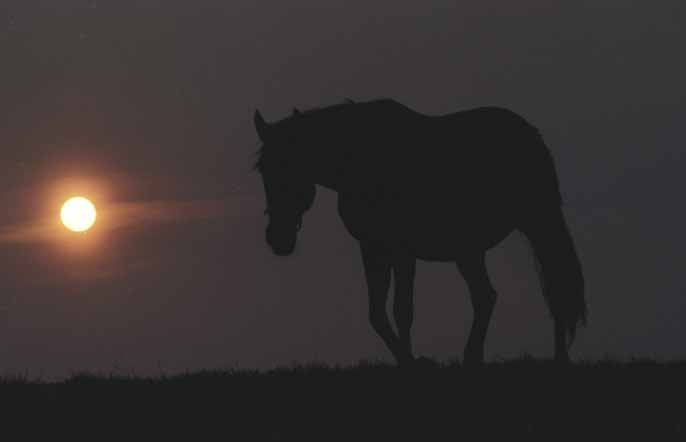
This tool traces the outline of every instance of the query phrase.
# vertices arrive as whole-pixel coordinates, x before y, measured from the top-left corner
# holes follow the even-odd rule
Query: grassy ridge
[[[41,416],[44,425],[25,427],[23,431],[62,430],[70,433],[100,434],[106,429],[108,434],[129,438],[133,434],[154,438],[186,436],[195,440],[201,435],[239,440],[387,440],[400,437],[404,440],[445,440],[471,435],[486,437],[533,436],[586,438],[591,436],[680,437],[686,430],[686,362],[657,362],[649,360],[582,362],[563,369],[549,362],[523,358],[516,360],[491,363],[478,370],[462,368],[457,363],[415,370],[400,370],[388,365],[363,363],[353,367],[297,366],[266,371],[211,371],[156,378],[80,374],[59,383],[31,382],[25,379],[6,379],[0,387],[0,402],[16,416]]]

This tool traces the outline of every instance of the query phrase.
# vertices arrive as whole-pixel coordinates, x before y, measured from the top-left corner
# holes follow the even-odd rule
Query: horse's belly
[[[513,229],[513,223],[508,219],[497,217],[477,217],[466,216],[462,218],[427,219],[418,221],[409,225],[405,231],[401,232],[399,239],[412,254],[418,258],[426,260],[451,261],[458,260],[463,256],[468,256],[486,251],[501,242]]]
[[[405,205],[364,204],[358,201],[347,203],[339,201],[339,212],[348,231],[357,239],[386,243],[389,247],[405,249],[419,259],[435,261],[454,261],[463,256],[487,250],[502,241],[513,229],[514,224],[507,213],[485,207],[438,207],[434,205],[414,205],[415,209],[410,211],[402,209]]]

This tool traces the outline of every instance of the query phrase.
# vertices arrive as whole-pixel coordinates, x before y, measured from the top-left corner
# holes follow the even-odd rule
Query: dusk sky
[[[368,324],[366,291],[358,245],[337,217],[335,193],[320,189],[314,207],[306,216],[295,256],[274,257],[264,240],[264,200],[260,178],[252,169],[259,142],[251,117],[258,108],[269,122],[288,116],[292,108],[327,106],[349,98],[362,101],[388,96],[422,113],[438,115],[490,104],[510,108],[540,129],[556,160],[567,216],[586,276],[590,324],[580,331],[571,355],[575,359],[649,357],[686,358],[685,206],[686,88],[686,8],[683,1],[422,1],[190,1],[4,0],[0,12],[0,241],[0,375],[22,373],[49,378],[80,372],[154,374],[235,367],[264,369],[299,362],[355,363],[361,359],[392,361],[389,353]],[[488,254],[489,271],[499,295],[486,345],[487,359],[553,355],[552,324],[542,299],[529,246],[515,233]],[[418,263],[414,338],[415,352],[445,361],[461,357],[472,315],[466,288],[453,263]],[[74,193],[89,197],[99,210],[95,226],[85,234],[70,233],[59,224],[59,205]]]

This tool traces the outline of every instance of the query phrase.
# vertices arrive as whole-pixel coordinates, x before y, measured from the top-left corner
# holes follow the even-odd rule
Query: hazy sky
[[[686,8],[681,0],[643,1],[373,1],[150,1],[4,0],[0,12],[0,203],[0,374],[23,373],[51,378],[82,370],[141,374],[230,367],[268,367],[312,360],[346,364],[363,358],[391,360],[385,348],[367,323],[366,292],[357,243],[346,233],[335,211],[335,194],[322,190],[306,218],[296,255],[285,259],[272,256],[264,241],[263,197],[259,177],[250,170],[258,141],[251,119],[256,107],[271,121],[286,116],[294,105],[303,108],[337,103],[347,97],[360,101],[388,96],[426,114],[441,114],[483,105],[503,105],[521,114],[539,128],[554,153],[568,216],[586,273],[590,325],[581,331],[572,353],[575,358],[650,356],[665,358],[686,357],[686,301],[684,225],[686,87]],[[486,346],[488,358],[552,354],[552,328],[536,283],[530,251],[516,234],[488,254],[489,271],[500,294]],[[420,263],[417,276],[414,339],[417,352],[444,360],[460,356],[472,317],[464,283],[452,264]],[[100,210],[99,223],[85,238],[69,235],[57,225],[58,204],[71,192],[92,197]]]

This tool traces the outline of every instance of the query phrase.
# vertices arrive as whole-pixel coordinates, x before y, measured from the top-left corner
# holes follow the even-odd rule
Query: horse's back
[[[521,203],[528,197],[544,198],[559,202],[559,188],[552,158],[537,129],[516,113],[499,107],[483,107],[441,116],[432,117],[419,114],[415,119],[405,110],[396,111],[402,115],[402,120],[393,128],[387,128],[388,140],[378,140],[374,149],[379,152],[375,165],[382,180],[406,194],[412,195],[424,202],[429,194],[441,199],[450,198],[476,204],[492,205],[500,200],[500,204],[517,201]]]
[[[418,114],[387,102],[379,104],[377,111],[384,107],[389,112],[375,121],[378,137],[364,154],[369,169],[356,176],[356,190],[342,196],[341,215],[354,236],[385,236],[391,241],[402,241],[418,255],[430,259],[452,259],[457,249],[489,248],[498,243],[515,228],[518,219],[535,209],[539,204],[559,204],[559,189],[552,159],[537,130],[518,115],[503,108],[485,107],[434,117]]]

